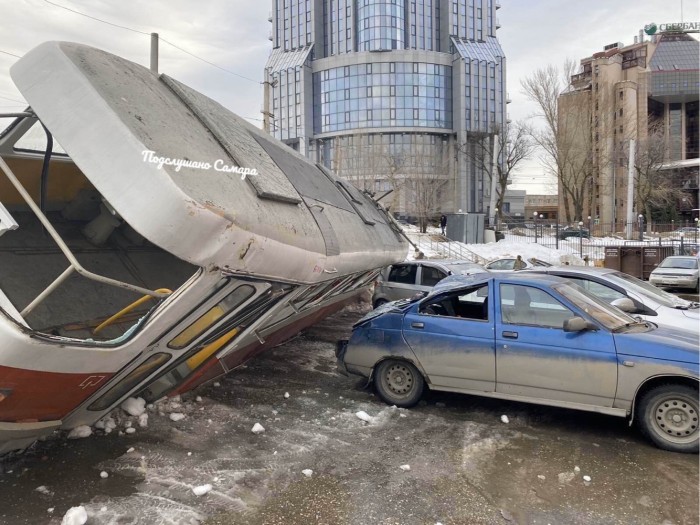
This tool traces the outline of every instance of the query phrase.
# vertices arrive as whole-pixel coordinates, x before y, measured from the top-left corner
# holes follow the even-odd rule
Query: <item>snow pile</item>
[[[193,488],[192,491],[196,496],[201,496],[210,492],[213,488],[214,487],[210,484],[207,484],[199,486]]]
[[[92,433],[92,427],[85,425],[80,426],[76,427],[70,431],[68,435],[68,439],[76,439],[85,438],[89,437]]]
[[[145,412],[146,408],[146,401],[142,398],[136,398],[130,397],[121,404],[120,408],[127,413],[132,416],[140,416]]]
[[[365,422],[370,423],[372,422],[373,418],[364,411],[359,411],[355,413],[356,417]]]
[[[88,518],[86,509],[82,505],[77,507],[71,507],[66,513],[61,521],[61,525],[83,525],[87,522]]]

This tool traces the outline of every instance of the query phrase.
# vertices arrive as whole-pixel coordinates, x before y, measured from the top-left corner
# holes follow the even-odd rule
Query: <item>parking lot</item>
[[[361,308],[350,308],[319,324],[297,338],[261,356],[220,382],[195,391],[190,398],[161,403],[149,411],[148,426],[129,434],[117,431],[84,439],[44,442],[24,456],[2,464],[0,523],[19,524],[59,523],[69,506],[85,505],[91,524],[126,523],[173,524],[499,524],[503,523],[562,524],[698,524],[698,457],[656,450],[623,420],[607,416],[458,395],[428,393],[418,407],[408,410],[385,406],[359,378],[347,378],[335,373],[334,341],[348,335],[351,325],[361,314]],[[212,490],[198,497],[192,489],[209,484]],[[129,417],[117,418],[118,427],[124,430]],[[257,422],[266,430],[255,435],[251,430]],[[173,422],[170,413],[184,414],[185,418]]]

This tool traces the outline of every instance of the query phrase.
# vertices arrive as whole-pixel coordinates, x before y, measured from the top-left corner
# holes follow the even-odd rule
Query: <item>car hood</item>
[[[400,300],[389,302],[381,305],[368,313],[360,319],[353,325],[353,329],[363,325],[380,316],[389,312],[403,312],[409,308],[415,301],[410,299],[400,299]]]
[[[657,268],[652,271],[652,275],[673,275],[690,276],[698,273],[697,269],[672,268],[671,268]]]
[[[653,359],[660,359],[693,364],[697,374],[697,368],[700,354],[698,333],[678,328],[668,328],[660,326],[652,331],[641,333],[618,333],[614,334],[616,348],[618,355],[641,357]]]

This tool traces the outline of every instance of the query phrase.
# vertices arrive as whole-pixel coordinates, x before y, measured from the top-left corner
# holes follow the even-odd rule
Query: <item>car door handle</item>
[[[518,338],[518,334],[517,332],[509,331],[505,331],[501,333],[504,338],[509,338],[516,339]]]
[[[424,323],[420,322],[412,322],[411,325],[412,328],[421,329],[425,328],[424,327]]]

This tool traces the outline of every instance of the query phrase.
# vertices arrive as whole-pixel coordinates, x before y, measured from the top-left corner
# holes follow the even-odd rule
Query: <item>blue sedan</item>
[[[373,382],[379,396],[392,406],[411,407],[419,401],[425,388],[598,412],[635,420],[645,435],[659,447],[678,452],[698,452],[698,334],[683,330],[662,328],[629,316],[592,295],[570,281],[555,276],[517,273],[448,277],[436,286],[431,294],[422,299],[392,302],[376,309],[356,323],[350,341],[339,341],[336,352],[340,372],[365,376]]]

